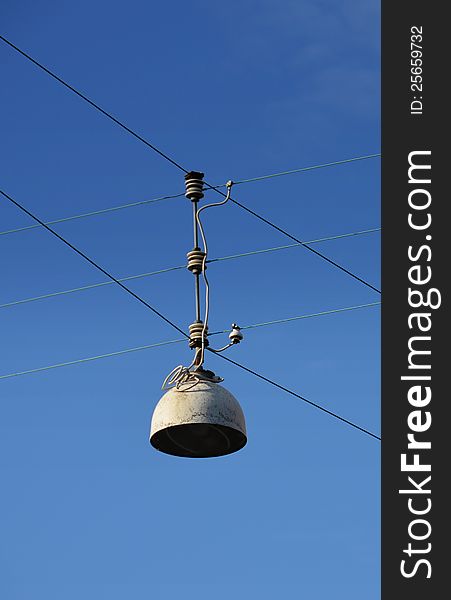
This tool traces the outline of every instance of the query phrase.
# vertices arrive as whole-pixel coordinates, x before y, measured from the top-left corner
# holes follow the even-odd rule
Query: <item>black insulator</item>
[[[203,180],[204,174],[200,172],[191,171],[185,175],[185,188],[186,186],[185,196],[192,201],[195,202],[199,200],[204,197],[203,190]]]

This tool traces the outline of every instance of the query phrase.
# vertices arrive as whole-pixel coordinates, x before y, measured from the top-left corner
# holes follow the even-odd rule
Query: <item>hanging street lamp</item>
[[[230,342],[221,349],[209,348],[208,331],[209,301],[209,283],[205,272],[208,252],[208,246],[200,215],[202,211],[208,208],[225,204],[229,199],[233,182],[227,182],[227,196],[222,202],[197,207],[203,195],[203,173],[191,171],[185,176],[186,196],[193,204],[194,247],[187,255],[188,261],[187,268],[195,277],[196,320],[189,326],[189,347],[194,350],[193,362],[187,367],[181,365],[175,368],[166,378],[162,389],[167,390],[158,403],[152,416],[150,434],[150,442],[153,447],[164,453],[181,457],[204,458],[223,456],[237,451],[244,447],[247,441],[245,420],[243,412],[236,398],[219,383],[224,380],[203,367],[206,348],[215,353],[222,352],[232,346],[241,342],[243,336],[238,326],[233,323],[229,338]],[[205,303],[204,320],[201,319],[200,284],[201,274],[205,285]],[[199,232],[202,238],[203,250],[199,246]]]

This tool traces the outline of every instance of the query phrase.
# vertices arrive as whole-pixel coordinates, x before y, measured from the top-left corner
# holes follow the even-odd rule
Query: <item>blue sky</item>
[[[248,444],[240,453],[223,458],[197,461],[173,458],[153,451],[148,442],[149,421],[165,375],[191,356],[183,343],[0,381],[1,563],[0,593],[5,600],[161,598],[289,598],[365,600],[379,599],[379,443],[213,356],[208,362],[241,403],[247,418]],[[372,1],[198,2],[44,2],[1,3],[2,33],[189,169],[203,170],[209,182],[219,183],[379,152],[379,3]],[[183,174],[1,43],[2,103],[1,188],[46,220],[184,191]],[[379,434],[379,308],[370,308],[247,331],[243,344],[230,350],[230,357]],[[177,338],[176,332],[115,285],[1,309],[1,375]],[[244,325],[377,301],[378,295],[301,248],[211,264],[209,271],[212,288],[210,330],[225,329],[234,321]],[[302,239],[316,239],[380,226],[380,160],[374,159],[235,187],[235,198]],[[180,198],[57,225],[55,229],[120,278],[181,264],[191,245],[191,205]],[[2,303],[103,281],[103,276],[42,229],[0,236],[2,259]],[[204,217],[212,258],[291,243],[284,236],[232,205],[209,211]],[[182,270],[130,282],[130,287],[184,329],[193,319],[192,275]],[[372,283],[379,286],[379,234],[318,243],[315,247]],[[4,199],[0,203],[1,231],[31,224],[26,217]]]

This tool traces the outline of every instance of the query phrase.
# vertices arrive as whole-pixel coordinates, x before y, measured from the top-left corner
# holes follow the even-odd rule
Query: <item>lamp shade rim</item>
[[[214,458],[229,455],[242,449],[247,444],[247,436],[237,429],[223,425],[210,425],[209,428],[214,428],[221,440],[221,443],[212,448],[204,448],[197,450],[183,441],[183,430],[187,425],[176,425],[159,430],[150,436],[150,444],[158,451],[174,456],[185,458]],[[189,427],[193,429],[196,425],[205,426],[205,423],[190,423]]]

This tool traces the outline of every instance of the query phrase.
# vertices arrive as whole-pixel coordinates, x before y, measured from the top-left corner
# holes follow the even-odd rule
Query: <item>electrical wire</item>
[[[127,126],[87,97],[28,54],[4,37],[0,35],[0,39],[24,57],[82,99],[133,136],[178,168],[182,171],[187,174],[189,171],[182,166],[147,140]],[[321,258],[376,292],[380,294],[382,292],[374,286],[331,259],[319,252],[311,248],[304,246]],[[304,245],[301,241],[278,226],[234,199],[230,198],[232,202],[241,208],[303,246]],[[204,183],[209,188],[224,196],[226,195],[219,189],[206,182]],[[45,225],[42,221],[40,225]]]
[[[125,290],[178,331],[188,338],[187,334],[148,303],[120,282],[86,255],[47,225],[36,216],[6,193],[0,189],[1,194],[26,214],[32,218],[65,244]],[[377,439],[381,439],[376,435],[346,419],[311,401],[291,390],[225,356],[223,354],[219,354],[223,359],[252,374],[278,388],[304,401],[328,414]],[[7,376],[1,376],[2,380]],[[212,350],[213,355],[217,353]],[[226,194],[226,201],[229,199]],[[18,375],[8,375],[12,377]],[[45,368],[41,368],[37,370],[42,370]],[[175,341],[170,342],[175,344]]]
[[[0,309],[6,308],[37,301],[89,290],[105,286],[113,285],[115,281],[106,281],[98,283],[87,285],[37,296],[0,304]],[[282,246],[273,247],[209,259],[207,259],[206,264],[222,261],[244,258],[265,253],[275,252],[300,246],[296,243]],[[381,227],[353,232],[309,240],[304,242],[304,244],[312,244],[369,234],[381,231]],[[162,269],[121,278],[117,280],[122,282],[154,276],[178,270],[187,269],[185,264]]]
[[[381,437],[349,420],[333,412],[284,386],[239,363],[222,354],[218,354],[219,357],[234,365],[285,392],[301,400],[327,414],[374,438],[380,441]],[[212,354],[216,354],[213,350]]]
[[[84,259],[105,275],[132,296],[171,326],[186,337],[190,337],[185,332],[146,301],[126,286],[97,263],[90,258],[67,240],[47,225],[40,219],[21,204],[10,196],[5,191],[0,190],[0,193],[8,200],[23,212],[37,222],[53,235]]]
[[[235,204],[244,210],[253,215],[263,222],[267,223],[270,226],[304,247],[311,252],[356,280],[381,295],[381,290],[380,290],[359,276],[355,274],[335,261],[313,248],[305,244],[301,240],[262,216],[239,202],[231,198],[230,200]]]
[[[189,366],[179,365],[174,368],[165,378],[162,385],[162,389],[166,390],[173,386],[178,389],[180,385],[189,383],[193,384],[188,389],[197,384],[200,380],[205,378],[203,374],[203,366],[208,326],[210,295],[208,278],[206,274],[206,262],[208,254],[208,244],[202,222],[199,214],[206,209],[223,205],[228,201],[233,183],[229,180],[227,183],[227,196],[223,201],[206,205],[199,209],[197,201],[193,202],[194,214],[194,245],[197,249],[198,241],[198,232],[200,232],[203,245],[203,254],[201,267],[201,271],[205,286],[205,297],[204,316],[201,333],[200,347],[195,347],[194,357]],[[196,318],[199,323],[200,315],[199,280],[196,273]],[[220,377],[214,376],[217,383],[223,380]],[[228,346],[215,352],[220,352],[233,344],[229,344]]]
[[[227,203],[230,198],[231,189],[233,184],[233,181],[227,181],[227,193],[225,199],[220,202],[207,204],[196,210],[196,220],[201,236],[204,248],[204,254],[202,264],[202,274],[205,285],[205,307],[204,320],[201,340],[200,359],[199,366],[202,366],[204,360],[205,346],[205,338],[208,327],[209,311],[209,301],[210,295],[208,278],[206,274],[206,263],[208,255],[208,245],[202,222],[200,218],[200,213],[209,208],[221,206]]]
[[[362,278],[358,276],[335,261],[318,251],[312,248],[288,232],[238,201],[230,197],[230,201],[242,209],[247,212],[294,241],[305,248],[340,270],[374,291],[381,294],[381,290],[380,290]],[[224,196],[227,196],[220,190],[215,188],[215,191]],[[209,188],[214,189],[206,181],[205,183]]]
[[[95,361],[101,359],[117,356],[149,349],[176,343],[186,342],[186,338],[178,338],[180,339],[170,340],[137,347],[127,349],[89,357],[45,366],[18,372],[0,375],[0,379],[6,379],[51,370],[63,367]]]
[[[297,398],[344,423],[378,440],[382,439],[372,432],[310,400],[288,388],[233,360],[219,353],[221,358],[247,372],[283,391]],[[99,359],[121,355],[171,344],[185,342],[184,338],[180,339],[170,340],[101,355],[66,362],[4,375],[0,375],[0,379],[11,378],[78,364],[94,361]],[[340,312],[362,308],[366,305],[361,305],[342,309],[336,309],[329,311],[296,317],[289,319],[305,318]],[[249,325],[243,328],[260,327],[266,325],[289,321],[287,320],[279,320],[262,324]],[[176,367],[166,378],[165,383],[174,373],[180,367]],[[212,354],[219,355],[214,350],[207,348]],[[374,306],[381,303],[373,303],[366,306]]]
[[[0,375],[0,379],[6,379],[58,368],[97,360],[126,354],[149,349],[165,345],[186,342],[186,338],[180,338],[178,339],[165,341],[131,348],[76,360],[50,365],[17,372]],[[241,327],[241,329],[249,329],[281,324],[303,319],[313,318],[340,313],[348,312],[361,309],[374,307],[380,305],[380,301],[375,303],[363,304],[314,313],[301,315],[293,317],[260,323],[252,324]],[[229,330],[222,330],[209,334],[212,336],[228,333]]]
[[[297,247],[303,244],[293,243],[286,245],[273,247],[231,255],[223,257],[214,258],[207,261],[209,263],[226,260],[251,256],[260,254],[273,252]],[[381,231],[381,227],[342,234],[303,241],[304,244],[314,244],[327,241],[332,241],[345,238],[363,235],[376,232]]]
[[[166,154],[116,118],[47,68],[4,37],[0,35],[0,39],[43,71],[81,98],[116,124],[182,171],[188,174],[187,170]],[[0,193],[51,233],[113,281],[159,316],[165,321],[185,336],[189,337],[182,330],[144,300],[114,277],[52,229],[41,220],[4,192],[0,191]],[[378,289],[332,260],[313,249],[276,225],[249,208],[233,199],[229,199],[235,204],[298,243],[304,246],[328,262],[375,291],[381,293]],[[302,400],[336,418],[377,439],[381,439],[372,433],[312,402],[279,384],[236,362],[221,354],[219,356],[242,369]],[[208,184],[207,185],[225,197],[225,193]]]
[[[253,324],[245,326],[241,326],[239,330],[245,330],[269,326],[272,325],[277,325],[305,319],[352,311],[355,310],[378,306],[382,303],[379,301],[377,302],[369,303],[351,306],[349,307],[335,309],[302,315]],[[210,335],[215,335],[223,333],[228,333],[229,329],[211,333]]]
[[[129,203],[89,212],[44,222],[48,225],[52,225],[70,221],[92,217],[126,209],[146,205],[157,202],[186,196],[182,193],[180,194],[168,195],[146,200]],[[295,173],[299,173],[311,170],[358,161],[380,156],[380,154],[372,154],[338,161],[305,167],[288,171],[270,174],[254,178],[238,181],[234,181],[234,185],[258,181]],[[0,231],[0,236],[23,232],[39,228],[42,226],[38,224],[23,227]],[[222,184],[217,186],[212,186],[208,189],[218,189],[226,186],[226,184]]]
[[[303,167],[276,173],[245,179],[234,181],[234,185],[246,184],[277,177],[285,176],[318,169],[345,164],[358,161],[381,157],[381,153],[376,153],[336,161],[332,162]],[[213,186],[214,189],[225,187],[225,184],[217,186]]]
[[[65,290],[28,298],[6,303],[0,305],[0,309],[37,301],[70,294],[106,286],[112,285],[117,282],[113,280],[82,286]],[[177,270],[185,269],[186,265],[177,266],[150,272],[144,273],[117,279],[120,282],[129,281],[161,274]]]
[[[40,69],[64,86],[123,129],[150,148],[182,171],[188,173],[186,169],[170,157],[116,118],[64,80],[6,38],[0,34],[0,39],[9,46]],[[236,181],[235,185],[263,180],[264,179],[297,173],[305,171],[327,167],[362,160],[374,158],[382,156],[378,153],[317,165],[277,173],[269,175]],[[224,186],[210,186],[211,189],[217,189]]]
[[[0,39],[36,66],[68,89],[93,107],[117,125],[133,136],[162,157],[182,171],[186,173],[189,172],[186,169],[158,148],[126,125],[75,88],[69,84],[35,59],[8,40],[4,36],[0,35]]]
[[[189,337],[187,334],[148,303],[120,282],[86,255],[52,229],[27,209],[3,191],[0,190],[1,194],[26,214],[32,218],[65,244],[125,290],[187,338]],[[378,436],[368,430],[313,402],[280,384],[229,358],[222,354],[218,354],[211,350],[211,353],[219,356],[228,362],[280,389],[339,420],[372,437],[381,440]],[[27,372],[20,372],[20,374],[26,374],[58,367],[65,365],[60,362],[57,366],[43,367]],[[0,377],[0,379],[4,379],[8,377],[18,376],[18,374],[9,374]],[[183,340],[172,340],[167,343],[177,343]],[[82,359],[69,364],[76,364],[76,362],[87,362]],[[90,359],[95,360],[95,356]]]
[[[184,192],[180,194],[163,196],[156,198],[121,205],[80,214],[45,222],[46,225],[52,225],[61,223],[90,217],[134,207],[141,206],[165,200],[178,198],[184,196]],[[3,231],[0,231],[0,236],[27,231],[35,229],[41,228],[41,224],[27,226]]]

